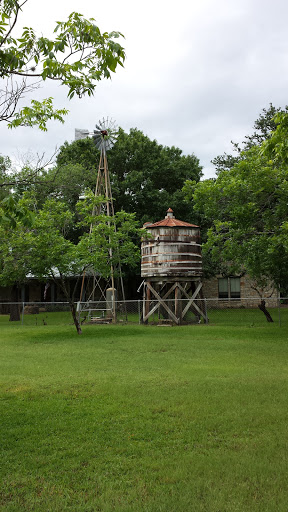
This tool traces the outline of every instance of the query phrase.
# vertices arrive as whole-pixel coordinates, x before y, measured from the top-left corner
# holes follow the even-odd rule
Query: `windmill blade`
[[[102,137],[99,135],[94,135],[93,138],[93,140],[98,150],[99,148],[100,150],[100,148],[102,144]]]
[[[116,121],[115,123],[115,121],[111,121],[110,127],[111,131],[117,131]]]

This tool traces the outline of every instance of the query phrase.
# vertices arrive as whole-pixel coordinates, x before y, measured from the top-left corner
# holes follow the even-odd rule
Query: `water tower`
[[[202,293],[202,263],[200,239],[200,230],[198,226],[176,219],[173,214],[173,210],[169,208],[164,219],[155,223],[149,223],[143,224],[148,236],[142,239],[141,256],[141,275],[144,279],[143,286],[143,322],[148,323],[149,319],[157,310],[159,318],[163,322],[178,324],[186,323],[188,317],[195,319],[200,322],[201,318],[208,322],[205,305]]]

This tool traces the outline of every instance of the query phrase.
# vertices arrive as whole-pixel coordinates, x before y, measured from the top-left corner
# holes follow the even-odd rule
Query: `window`
[[[239,299],[241,295],[240,294],[240,278],[238,277],[230,277],[226,278],[219,278],[218,281],[218,298],[233,299]]]

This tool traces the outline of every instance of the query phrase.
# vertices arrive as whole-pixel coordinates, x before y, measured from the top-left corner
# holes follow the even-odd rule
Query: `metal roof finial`
[[[173,211],[170,207],[167,211],[167,214],[165,218],[175,218],[173,212]]]

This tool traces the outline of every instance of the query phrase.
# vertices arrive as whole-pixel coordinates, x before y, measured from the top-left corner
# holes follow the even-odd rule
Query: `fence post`
[[[279,323],[279,327],[281,327],[281,311],[280,307],[281,303],[280,298],[280,293],[279,291],[278,300],[278,313]]]
[[[205,314],[205,324],[208,324],[209,322],[209,320],[207,312],[207,300],[208,299],[204,298],[204,302]]]
[[[25,302],[22,302],[22,326],[24,323],[24,314]]]

